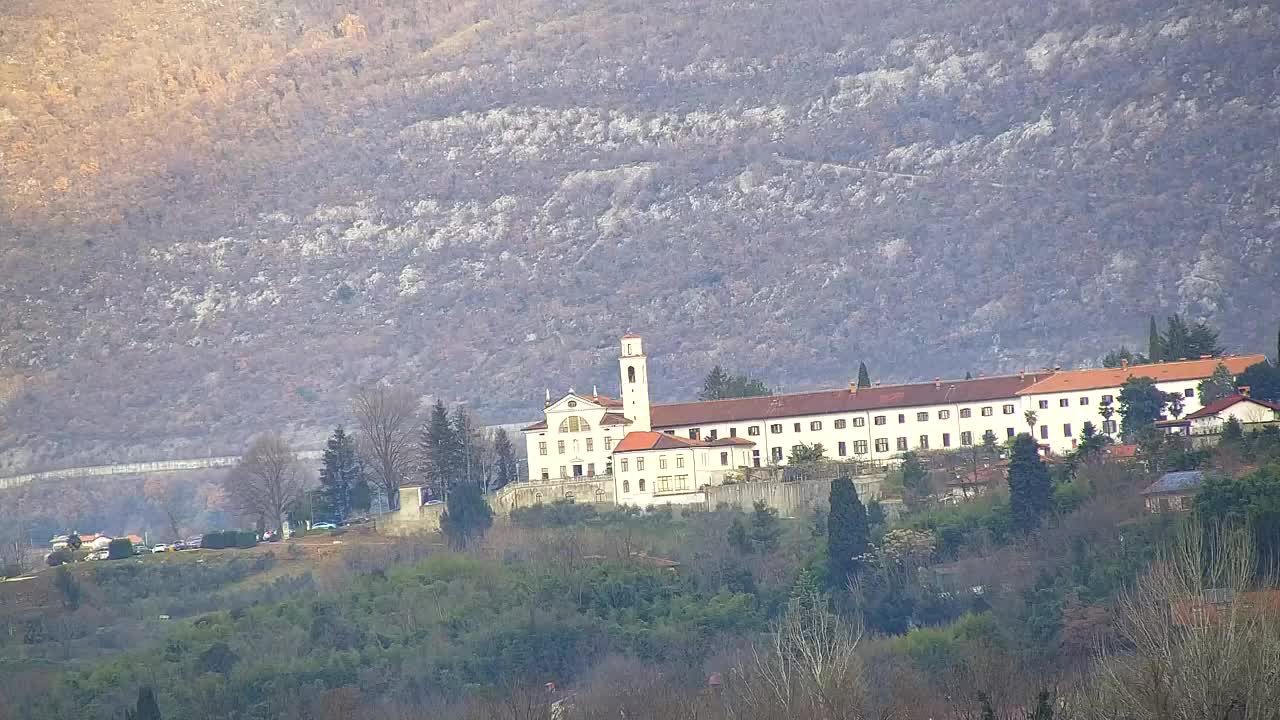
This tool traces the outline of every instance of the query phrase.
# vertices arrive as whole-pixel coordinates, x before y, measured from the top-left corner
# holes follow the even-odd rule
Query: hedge
[[[254,547],[257,543],[257,536],[253,531],[239,530],[224,530],[207,533],[202,537],[201,548],[208,549],[245,548]]]
[[[115,560],[126,559],[133,556],[133,544],[131,540],[127,538],[117,538],[110,541],[108,548],[108,560]]]

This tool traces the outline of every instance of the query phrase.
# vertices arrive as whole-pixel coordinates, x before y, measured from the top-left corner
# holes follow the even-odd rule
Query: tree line
[[[422,483],[429,499],[447,501],[453,491],[466,488],[468,496],[491,492],[519,479],[519,462],[508,432],[504,428],[483,429],[463,403],[452,409],[438,399],[425,414],[420,412],[418,399],[405,389],[378,385],[358,389],[353,398],[354,433],[341,424],[329,435],[320,468],[318,489],[308,490],[295,450],[280,432],[268,432],[254,439],[235,468],[228,473],[223,483],[229,499],[241,517],[255,521],[259,528],[280,531],[290,514],[339,521],[370,510],[376,498],[383,498],[391,511],[399,508],[399,488],[407,482]]]

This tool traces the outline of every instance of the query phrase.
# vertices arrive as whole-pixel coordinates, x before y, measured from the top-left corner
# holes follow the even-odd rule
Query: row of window
[[[834,430],[846,429],[851,421],[844,419],[837,419],[833,421]],[[978,409],[981,417],[990,417],[994,415],[994,406],[984,406]],[[784,423],[774,423],[769,425],[769,433],[780,434],[784,432]],[[885,415],[873,416],[873,424],[877,426],[887,425],[889,416]],[[927,411],[920,411],[915,414],[916,422],[928,422],[931,414]],[[761,427],[757,425],[747,426],[747,435],[754,437],[761,435]],[[1016,405],[1006,404],[1001,407],[1002,415],[1012,415],[1016,413]],[[808,430],[813,431],[822,431],[823,421],[815,420],[808,423]],[[937,410],[936,417],[940,420],[948,420],[952,416],[949,409]],[[691,428],[687,432],[690,439],[701,439],[701,428]],[[851,420],[853,427],[865,427],[866,417],[856,417]],[[958,412],[961,419],[972,418],[972,408],[962,408]],[[792,425],[792,432],[802,432],[804,423],[795,421]],[[898,424],[905,424],[907,420],[907,413],[898,413],[897,418]],[[709,430],[707,440],[714,440],[717,436],[717,430]],[[730,427],[729,437],[738,437],[738,432],[736,427]]]
[[[677,475],[657,476],[655,489],[657,493],[688,490],[690,483],[688,474],[679,474]],[[646,492],[646,480],[640,477],[637,481],[637,492]],[[630,493],[630,480],[624,478],[621,484],[623,493]]]
[[[595,475],[595,463],[588,463],[585,468],[581,465],[574,465],[572,468],[572,477],[580,477],[584,476],[591,477]],[[559,478],[566,478],[570,476],[570,471],[568,466],[559,466]],[[542,480],[550,480],[549,469],[545,467],[541,469],[540,475]],[[606,464],[605,473],[607,474],[612,472],[611,464]]]
[[[594,438],[584,438],[585,452],[589,453],[594,451]],[[548,445],[546,441],[540,441],[538,444],[539,455],[544,456],[548,455]],[[566,440],[557,440],[557,453],[562,455],[566,453]],[[609,437],[604,437],[604,446],[606,451],[612,451],[613,445],[613,440]],[[577,452],[577,440],[574,440],[574,444],[575,455]]]

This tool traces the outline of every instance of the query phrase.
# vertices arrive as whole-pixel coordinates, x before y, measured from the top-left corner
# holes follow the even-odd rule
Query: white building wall
[[[1262,405],[1246,400],[1237,403],[1219,412],[1213,416],[1192,420],[1190,431],[1194,434],[1210,434],[1220,432],[1223,426],[1229,419],[1233,418],[1246,427],[1252,423],[1272,422],[1280,418],[1280,413]]]
[[[566,477],[597,475],[607,473],[613,446],[627,433],[627,426],[601,426],[601,421],[608,410],[582,400],[574,400],[578,407],[568,408],[568,401],[563,400],[546,411],[547,428],[543,430],[525,431],[530,480],[538,480],[545,476],[550,479]],[[575,432],[560,432],[561,424],[571,416],[578,416],[588,423],[590,430]]]
[[[979,445],[986,430],[991,430],[999,443],[1003,443],[1011,430],[1015,433],[1027,431],[1020,398],[1011,397],[977,402],[892,408],[830,414],[780,417],[724,423],[657,427],[681,437],[689,437],[692,429],[702,441],[717,437],[744,437],[757,443],[754,449],[759,452],[759,465],[784,464],[794,445],[821,443],[825,449],[827,458],[837,460],[859,460],[878,463],[895,461],[904,450],[899,441],[905,440],[905,450],[923,450],[958,449],[968,444]],[[760,434],[752,435],[751,428],[756,428]],[[844,421],[844,428],[837,427],[838,421]],[[877,418],[883,417],[883,424],[877,424]],[[983,415],[984,408],[991,414]]]
[[[1024,410],[1033,410],[1036,414],[1036,425],[1033,436],[1039,443],[1048,445],[1054,454],[1063,454],[1072,451],[1076,446],[1085,422],[1092,422],[1098,432],[1102,432],[1104,420],[1101,413],[1104,397],[1112,397],[1112,408],[1116,411],[1112,418],[1118,430],[1121,423],[1120,408],[1120,386],[1077,391],[1026,395],[1022,399]],[[1202,379],[1194,379],[1157,383],[1156,388],[1165,393],[1180,393],[1183,397],[1183,417],[1202,408],[1198,394],[1197,386]]]

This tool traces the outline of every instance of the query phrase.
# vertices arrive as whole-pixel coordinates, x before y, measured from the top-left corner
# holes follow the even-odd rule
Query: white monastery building
[[[1116,433],[1119,413],[1107,418],[1104,409],[1118,410],[1120,388],[1129,377],[1151,377],[1162,392],[1182,394],[1185,415],[1201,410],[1196,388],[1222,362],[1233,375],[1265,359],[1262,355],[1211,358],[1116,368],[1025,372],[1013,375],[858,388],[854,382],[845,388],[764,397],[651,405],[642,337],[628,334],[621,339],[619,362],[621,399],[572,392],[553,402],[548,394],[543,420],[525,427],[530,481],[610,474],[618,503],[642,505],[701,501],[701,487],[718,485],[742,468],[784,464],[793,446],[822,443],[829,459],[890,463],[907,451],[956,449],[981,443],[989,431],[1001,442],[1021,432],[1030,432],[1048,452],[1070,452],[1088,421],[1101,432]]]

